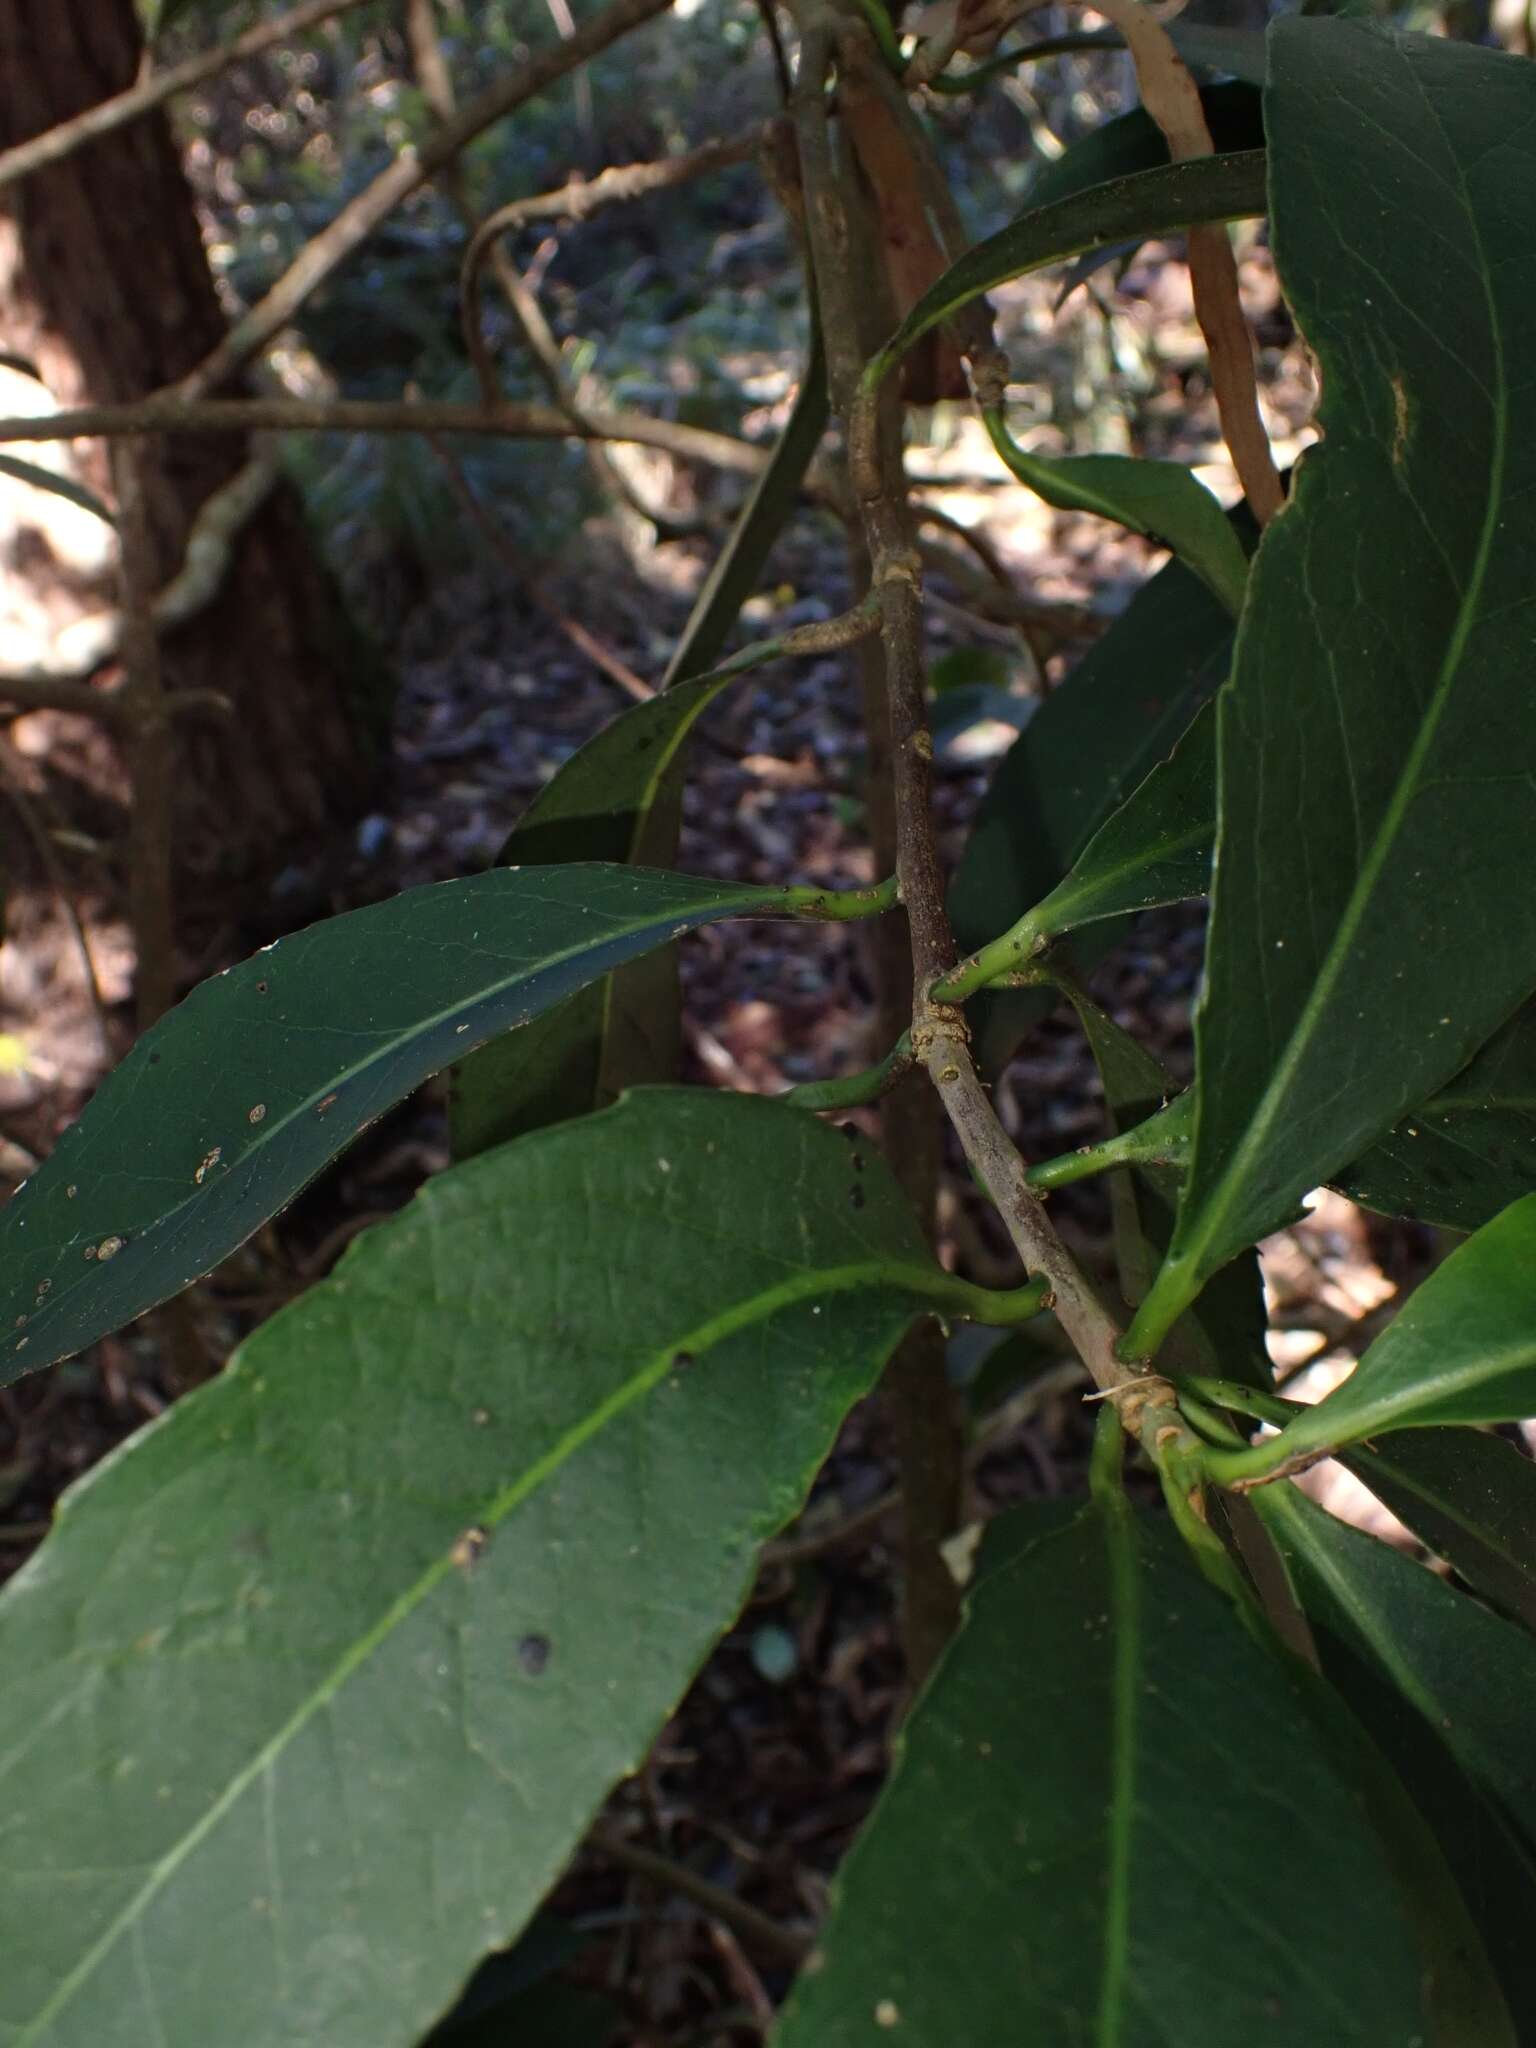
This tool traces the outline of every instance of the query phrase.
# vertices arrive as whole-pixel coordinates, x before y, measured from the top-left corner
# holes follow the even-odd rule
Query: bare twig
[[[735,437],[622,409],[584,414],[575,421],[551,406],[510,402],[495,406],[411,400],[385,401],[317,400],[265,397],[187,400],[174,387],[121,405],[83,407],[49,415],[0,418],[0,443],[148,433],[290,431],[305,432],[463,434],[536,439],[587,438],[634,442],[740,474],[756,475],[767,462],[767,452]]]
[[[501,525],[482,506],[458,463],[435,437],[429,443],[463,509],[515,579],[520,592],[605,674],[637,702],[647,701],[657,693],[591,631],[545,595],[539,577]]]
[[[137,1026],[141,1034],[170,1008],[175,998],[175,958],[172,853],[172,725],[167,706],[149,590],[147,514],[143,496],[141,444],[124,440],[114,450],[113,473],[121,551],[122,651],[127,678],[123,687],[131,796],[128,849],[130,910],[137,954],[135,985]]]
[[[739,1897],[710,1882],[682,1864],[629,1840],[610,1827],[601,1827],[588,1839],[590,1848],[638,1874],[689,1899],[765,1955],[798,1967],[803,1964],[813,1945],[811,1936],[780,1924]]]
[[[317,287],[410,195],[456,158],[481,133],[633,30],[667,10],[671,0],[615,0],[568,39],[531,57],[520,69],[478,94],[418,152],[403,154],[351,201],[308,244],[273,287],[235,325],[221,343],[174,389],[185,399],[201,399],[214,392],[285,327]]]
[[[363,4],[363,0],[306,0],[286,14],[258,23],[229,42],[142,79],[139,83],[0,154],[0,190],[67,156],[81,146],[135,120],[179,94],[242,61]]]
[[[562,219],[580,223],[608,206],[631,202],[750,158],[771,139],[774,123],[762,123],[736,138],[719,138],[685,154],[652,162],[611,167],[589,180],[573,179],[557,190],[508,202],[491,213],[474,231],[462,261],[460,279],[461,315],[466,345],[486,402],[494,402],[500,395],[484,337],[480,301],[480,275],[503,236],[541,219]]]
[[[499,241],[490,250],[489,263],[552,400],[567,415],[575,416],[577,405],[566,379],[559,346],[542,313],[536,294]],[[451,74],[438,34],[434,0],[407,0],[406,25],[413,65],[430,110],[441,126],[449,125],[458,109]],[[601,442],[585,443],[586,460],[601,492],[634,509],[661,533],[671,524],[649,510]],[[473,243],[476,224],[460,166],[456,159],[443,168],[443,183]],[[472,342],[470,351],[483,397],[492,404],[502,397],[487,357],[478,353]],[[555,16],[562,35],[574,33],[574,24],[567,8]]]

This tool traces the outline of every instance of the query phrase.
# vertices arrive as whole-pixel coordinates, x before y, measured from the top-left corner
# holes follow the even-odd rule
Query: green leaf
[[[1170,1333],[1162,1362],[1170,1372],[1222,1378],[1264,1389],[1274,1379],[1265,1345],[1267,1321],[1258,1256],[1251,1250],[1213,1277],[1199,1300]],[[1143,1299],[1172,1234],[1179,1177],[1176,1169],[1143,1161],[1133,1171],[1116,1171],[1109,1178],[1115,1256],[1123,1303],[1132,1310]],[[1173,1085],[1162,1065],[1081,990],[1069,992],[1101,1077],[1112,1133],[1136,1128],[1168,1097]]]
[[[962,647],[950,650],[937,658],[929,665],[927,680],[930,691],[937,700],[958,690],[982,687],[1001,692],[1008,690],[1016,672],[1014,662],[1000,650],[992,648]]]
[[[1536,723],[1529,717],[1527,595],[1536,576],[1536,528],[1526,511],[1536,472],[1536,385],[1520,371],[1536,299],[1536,72],[1526,61],[1462,44],[1387,34],[1336,19],[1285,18],[1273,26],[1267,104],[1276,256],[1284,285],[1322,367],[1324,440],[1300,462],[1293,498],[1259,547],[1230,685],[1218,703],[1219,829],[1205,987],[1197,1022],[1199,1107],[1190,1174],[1172,1254],[1127,1346],[1142,1356],[1204,1274],[1274,1227],[1306,1190],[1331,1177],[1465,1064],[1536,982],[1536,897],[1508,883],[1536,863]]]
[[[772,547],[797,502],[803,481],[822,439],[829,415],[829,396],[819,323],[813,319],[812,351],[793,408],[770,461],[757,480],[722,551],[704,581],[662,682],[664,691],[713,667],[747,601],[753,594]]]
[[[531,1129],[607,1106],[628,1084],[672,1077],[670,1024],[676,1024],[675,966],[664,947],[619,972],[603,975],[554,1008],[483,1046],[454,1069],[450,1099],[450,1139],[454,1158],[462,1160]],[[658,852],[647,844],[659,809],[672,818],[686,740],[701,713],[737,671],[690,681],[621,713],[574,754],[535,798],[498,856],[498,867],[546,867],[581,861],[636,863]],[[665,978],[658,989],[647,969]],[[663,865],[673,846],[658,849]]]
[[[1182,464],[1110,455],[1091,455],[1048,458],[1028,453],[1014,441],[999,408],[987,408],[982,415],[995,448],[1010,472],[1046,502],[1061,509],[1085,511],[1116,522],[1170,550],[1198,574],[1234,617],[1241,611],[1248,561],[1232,526],[1215,495]]]
[[[0,453],[0,474],[65,499],[111,526],[116,523],[112,513],[96,494],[70,477],[58,473],[40,464],[6,453]]]
[[[1169,164],[1167,141],[1153,119],[1139,106],[1092,129],[1052,161],[1042,161],[1025,190],[1028,211],[1067,200],[1108,181]],[[1200,100],[1217,153],[1260,151],[1265,145],[1261,94],[1251,82],[1229,82],[1200,88]],[[1262,54],[1262,38],[1255,39]]]
[[[1043,943],[1086,923],[1204,895],[1209,889],[1215,760],[1215,718],[1211,705],[1200,709],[1168,759],[1158,763],[1086,844],[1066,877],[1028,915],[1030,943]]]
[[[1174,2042],[1403,2045],[1423,2037],[1414,1952],[1386,1860],[1313,1731],[1296,1675],[1257,1644],[1228,1604],[1193,1569],[1169,1525],[1114,1501],[1096,1505],[978,1580],[963,1629],[901,1733],[893,1778],[839,1877],[819,1967],[796,1984],[774,2048],[868,2048],[885,2039],[927,2048],[1014,2041],[1158,2048]]]
[[[1348,1377],[1319,1403],[1298,1413],[1279,1434],[1242,1453],[1214,1454],[1211,1469],[1223,1475],[1273,1470],[1295,1458],[1308,1458],[1371,1438],[1383,1431],[1440,1424],[1491,1424],[1536,1414],[1536,1193],[1516,1203],[1459,1247],[1419,1286]]]
[[[1002,760],[985,794],[949,892],[949,911],[961,947],[971,951],[1002,934],[1059,883],[1096,832],[1175,745],[1201,704],[1213,694],[1231,665],[1232,619],[1200,581],[1175,561],[1153,576],[1055,690]],[[1026,1029],[1055,1000],[1048,992],[988,992],[971,1005],[981,1056],[993,1068],[1004,1062]],[[1078,969],[1085,972],[1113,941],[1119,928],[1108,924],[1086,934],[1072,949]]]
[[[1138,591],[1132,602],[1053,692],[1002,761],[983,800],[950,891],[949,906],[961,946],[974,950],[1009,928],[1060,884],[1102,826],[1172,752],[1199,709],[1223,681],[1231,660],[1232,620],[1200,581],[1178,563],[1170,563]]]
[[[962,255],[922,297],[865,371],[866,386],[878,384],[924,334],[943,324],[979,296],[1012,279],[1095,249],[1191,225],[1258,215],[1266,211],[1263,150],[1253,150],[1163,166],[1111,179],[1053,204],[1032,210]]]
[[[0,1212],[0,1385],[80,1349],[181,1289],[216,1264],[294,1196],[357,1132],[460,1053],[549,1007],[613,967],[683,932],[730,915],[772,914],[800,894],[644,870],[575,865],[563,868],[503,870],[408,891],[387,902],[315,924],[203,984],[138,1042],[44,1165]]]
[[[1509,1442],[1477,1429],[1425,1429],[1392,1433],[1346,1454],[1344,1462],[1429,1548],[1450,1563],[1472,1587],[1536,1631],[1536,1464]]]
[[[816,1120],[757,1098],[660,1089],[498,1149],[436,1178],[399,1217],[363,1234],[331,1277],[252,1335],[222,1378],[193,1394],[68,1494],[53,1535],[0,1601],[0,1714],[6,1855],[0,1863],[0,1924],[15,1931],[0,1980],[0,2041],[37,2044],[377,2048],[416,2041],[485,1950],[506,1944],[534,1911],[613,1782],[639,1766],[656,1731],[747,1592],[759,1543],[793,1516],[841,1421],[917,1314],[955,1298],[883,1164]]]
[[[1467,1232],[1476,1230],[1536,1183],[1536,1010],[1528,1005],[1477,1055],[1469,1067],[1399,1123],[1372,1150],[1331,1178],[1331,1184],[1358,1202],[1382,1212]],[[1148,1120],[1140,1134],[1141,1146],[1177,1155],[1182,1172],[1193,1122],[1194,1097],[1190,1094]],[[1067,1171],[1047,1186],[1081,1176]],[[1085,1159],[1083,1171],[1099,1170]]]
[[[1431,1987],[1437,2008],[1456,1996],[1477,2001],[1479,1979],[1490,1964],[1502,1988],[1501,2011],[1437,2013],[1436,2048],[1527,2041],[1536,2018],[1536,1954],[1528,1937],[1536,1902],[1536,1871],[1504,1800],[1508,1791],[1522,1808],[1530,1803],[1516,1754],[1514,1777],[1495,1760],[1518,1726],[1517,1674],[1501,1662],[1511,1630],[1392,1549],[1339,1524],[1290,1486],[1274,1486],[1255,1497],[1305,1605],[1326,1680],[1366,1729],[1435,1842],[1462,1897],[1439,1902],[1435,1927],[1424,1928],[1426,1898],[1420,1900],[1420,1936],[1451,1933],[1455,1909],[1472,1925],[1437,1962],[1443,1981]],[[1499,1673],[1485,1698],[1478,1672]]]
[[[1404,1119],[1364,1155],[1333,1177],[1333,1184],[1366,1207],[1455,1229],[1473,1231],[1536,1184],[1536,1007],[1526,1006],[1479,1052],[1465,1069]]]

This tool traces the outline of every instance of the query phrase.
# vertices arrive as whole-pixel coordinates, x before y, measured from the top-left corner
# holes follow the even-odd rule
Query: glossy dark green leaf
[[[1233,76],[1253,86],[1261,86],[1265,76],[1265,44],[1262,30],[1220,28],[1175,20],[1170,26],[1171,37],[1187,62]],[[992,79],[1023,64],[1052,56],[1125,47],[1118,36],[1108,31],[1077,31],[1039,39],[1007,49],[966,71],[943,75],[930,82],[932,91],[949,94],[973,93]],[[1207,99],[1207,117],[1219,150],[1249,145],[1215,134],[1220,114]],[[1116,168],[1134,168],[1144,161],[1166,161],[1166,150],[1161,157],[1140,157]],[[1106,123],[1092,133],[1096,135],[1116,123]],[[1073,145],[1066,155],[1072,155],[1081,145]],[[1202,88],[1203,98],[1213,89]],[[1097,176],[1109,175],[1100,168]]]
[[[1204,895],[1209,888],[1215,766],[1215,716],[1208,704],[1199,711],[1167,760],[1158,763],[1085,845],[1066,877],[1034,908],[1027,923],[1041,942],[1091,922]]]
[[[607,1105],[628,1085],[671,1077],[676,1012],[675,971],[664,948],[623,970],[601,976],[551,1010],[488,1043],[454,1068],[450,1100],[450,1136],[454,1158],[464,1159],[529,1130]],[[676,797],[687,739],[698,717],[731,677],[717,674],[690,681],[621,713],[572,756],[533,801],[498,857],[498,866],[545,866],[584,861],[639,863],[658,852],[647,844],[659,805]],[[659,958],[662,986],[653,985],[644,970]]]
[[[1472,1606],[1398,1553],[1336,1523],[1290,1487],[1265,1488],[1259,1503],[1307,1607],[1313,1642],[1328,1686],[1364,1729],[1439,1855],[1439,1872],[1391,1816],[1378,1781],[1367,1784],[1378,1824],[1390,1829],[1398,1872],[1411,1887],[1431,1985],[1434,2048],[1525,2043],[1536,2023],[1536,1952],[1529,1937],[1536,1906],[1536,1868],[1497,1791],[1467,1769],[1446,1734],[1465,1702],[1464,1684],[1442,1685],[1446,1655],[1488,1656],[1498,1642],[1484,1639],[1473,1615],[1473,1638],[1464,1637],[1462,1609]]]
[[[1168,755],[1227,674],[1232,648],[1232,620],[1199,580],[1177,563],[1170,563],[1139,590],[1126,610],[1043,703],[1036,716],[1001,762],[981,806],[950,891],[949,906],[959,940],[969,951],[999,936],[1058,885],[1102,826]]]
[[[1367,1208],[1466,1232],[1474,1231],[1536,1184],[1536,1012],[1529,1004],[1512,1019],[1457,1077],[1399,1123],[1361,1158],[1331,1177],[1331,1184]],[[1186,1164],[1195,1102],[1192,1094],[1150,1119],[1142,1134],[1144,1144]]]
[[[796,504],[806,474],[823,437],[829,415],[829,397],[819,324],[813,320],[812,351],[793,409],[766,468],[756,482],[725,545],[705,579],[663,679],[664,691],[715,666],[746,601],[753,595],[770,551]]]
[[[1306,1190],[1333,1175],[1462,1067],[1536,983],[1536,894],[1509,884],[1536,864],[1536,722],[1530,718],[1527,598],[1536,574],[1536,384],[1521,371],[1536,300],[1536,68],[1496,52],[1329,19],[1290,17],[1274,24],[1267,103],[1275,251],[1284,286],[1321,364],[1323,441],[1300,462],[1293,497],[1258,549],[1231,682],[1218,707],[1219,831],[1205,989],[1197,1023],[1200,1101],[1190,1174],[1172,1254],[1132,1341],[1143,1352],[1204,1274],[1274,1227]]]
[[[1169,1335],[1163,1358],[1168,1371],[1223,1378],[1258,1387],[1270,1386],[1273,1376],[1265,1346],[1266,1314],[1257,1253],[1249,1251],[1218,1273]],[[1142,1301],[1172,1234],[1179,1178],[1176,1170],[1143,1161],[1132,1171],[1114,1171],[1109,1178],[1116,1262],[1122,1300],[1129,1311]],[[1140,1125],[1167,1097],[1173,1083],[1158,1061],[1079,990],[1071,996],[1102,1082],[1111,1129],[1116,1133]]]
[[[1115,1502],[1096,1505],[979,1578],[962,1631],[902,1731],[892,1781],[838,1878],[820,1965],[799,1980],[774,2048],[866,2048],[892,2040],[920,2048],[1013,2042],[1158,2048],[1247,2043],[1407,2048],[1423,2038],[1417,1961],[1383,1853],[1314,1733],[1296,1675],[1257,1643],[1222,1597],[1197,1574],[1168,1523]]]
[[[1169,164],[1169,151],[1161,131],[1142,107],[1096,126],[1053,161],[1041,163],[1026,191],[1027,210],[1062,202],[1107,181]],[[1260,151],[1265,145],[1261,94],[1254,83],[1237,81],[1201,87],[1200,99],[1217,153]],[[1262,58],[1263,41],[1255,38]]]
[[[1012,474],[1052,506],[1106,517],[1172,551],[1204,581],[1235,619],[1242,607],[1248,561],[1235,532],[1215,495],[1183,464],[1112,455],[1045,457],[1023,450],[1009,433],[1001,411],[993,407],[983,414],[993,445]]]
[[[203,984],[138,1042],[46,1162],[0,1212],[0,1384],[76,1351],[185,1287],[231,1251],[294,1196],[358,1131],[460,1053],[551,1006],[613,967],[683,932],[731,914],[770,914],[786,893],[651,871],[576,864],[556,869],[506,869],[408,891],[387,902],[313,925]]]
[[[1517,1202],[1463,1244],[1422,1283],[1363,1356],[1352,1374],[1316,1405],[1299,1412],[1276,1437],[1241,1455],[1251,1467],[1263,1461],[1269,1470],[1282,1461],[1362,1442],[1386,1430],[1442,1424],[1491,1424],[1536,1414],[1536,1193]]]
[[[1095,833],[1175,745],[1194,715],[1225,678],[1231,657],[1233,621],[1200,581],[1175,561],[1158,572],[1054,691],[1001,762],[979,809],[949,893],[950,916],[962,947],[970,951],[1001,935],[1060,882]],[[989,991],[971,1005],[980,1054],[993,1068],[1005,1061],[1023,1032],[1054,1000],[1048,992]],[[1086,932],[1072,946],[1073,957],[1084,971],[1107,949],[1119,927],[1108,924]]]
[[[927,291],[865,371],[867,383],[881,381],[922,336],[951,318],[974,299],[1009,280],[1098,248],[1177,228],[1262,214],[1266,209],[1263,150],[1252,150],[1162,166],[1111,179],[1050,205],[1034,209],[968,251]]]
[[[1472,1232],[1536,1184],[1536,1009],[1528,1005],[1494,1036],[1465,1069],[1397,1125],[1362,1157],[1333,1177],[1333,1184],[1370,1209]]]
[[[613,1782],[638,1767],[655,1732],[746,1593],[760,1542],[796,1512],[841,1420],[925,1304],[951,1305],[957,1284],[937,1268],[884,1164],[815,1119],[761,1100],[703,1090],[658,1090],[508,1145],[435,1178],[400,1216],[362,1235],[330,1278],[261,1327],[228,1368],[70,1492],[52,1536],[0,1600],[0,1759],[6,1853],[0,1860],[0,2040],[59,2048],[385,2047],[416,2042],[484,1952],[509,1943],[557,1876]]]
[[[67,475],[62,475],[43,465],[0,451],[0,474],[60,497],[89,512],[108,525],[115,525],[113,514],[96,494]]]
[[[1394,1432],[1345,1453],[1344,1462],[1429,1548],[1450,1563],[1472,1587],[1536,1630],[1536,1463],[1499,1436],[1463,1427]]]
[[[1256,1490],[1254,1499],[1297,1580],[1309,1618],[1344,1642],[1432,1728],[1485,1799],[1502,1812],[1528,1851],[1536,1844],[1536,1749],[1530,1742],[1531,1699],[1536,1698],[1536,1640],[1382,1542],[1344,1526],[1286,1482]]]

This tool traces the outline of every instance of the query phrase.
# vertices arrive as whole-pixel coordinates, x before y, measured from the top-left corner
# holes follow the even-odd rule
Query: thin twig
[[[765,121],[736,138],[719,138],[683,155],[650,162],[611,167],[590,180],[574,179],[556,190],[508,202],[491,213],[474,230],[461,263],[460,300],[464,338],[482,393],[489,404],[500,397],[493,366],[484,338],[480,299],[480,273],[503,237],[537,220],[554,219],[582,222],[608,206],[635,201],[651,193],[670,189],[723,167],[746,161],[770,141],[775,124]]]
[[[587,1844],[592,1850],[689,1899],[765,1954],[797,1967],[804,1963],[814,1943],[811,1936],[780,1924],[731,1892],[710,1882],[682,1864],[631,1841],[606,1826],[595,1831]]]
[[[409,400],[314,400],[260,396],[240,399],[186,399],[173,387],[141,399],[120,404],[82,407],[49,415],[0,418],[0,443],[165,432],[224,433],[257,431],[454,434],[533,439],[587,438],[634,442],[740,474],[755,475],[767,464],[767,452],[733,436],[621,409],[586,414],[574,421],[556,408],[529,403],[479,404]]]
[[[555,404],[569,416],[577,412],[576,402],[566,380],[559,346],[544,317],[535,292],[499,242],[490,250],[490,264],[531,356]],[[438,35],[434,0],[407,0],[406,27],[414,68],[428,106],[441,127],[450,123],[458,110],[451,72]],[[632,508],[670,538],[670,523],[648,510],[603,443],[585,442],[586,459],[601,492]],[[453,206],[473,241],[476,222],[458,159],[443,167],[443,183]],[[494,404],[502,397],[489,364],[470,349],[483,398]],[[555,17],[562,36],[573,32],[574,25],[567,9]]]
[[[0,190],[67,156],[81,146],[141,117],[176,95],[265,50],[364,4],[364,0],[306,0],[288,13],[257,24],[229,42],[161,71],[30,139],[0,153]]]
[[[516,71],[472,99],[416,153],[404,153],[347,204],[303,250],[271,289],[239,320],[220,344],[174,389],[186,400],[206,398],[276,337],[316,289],[406,198],[455,159],[476,136],[640,26],[667,10],[672,0],[617,0],[566,40],[531,57]]]
[[[597,667],[638,703],[650,700],[656,692],[593,633],[545,595],[539,577],[501,525],[484,509],[459,464],[436,437],[428,441],[463,509],[514,578],[521,593],[569,639]]]

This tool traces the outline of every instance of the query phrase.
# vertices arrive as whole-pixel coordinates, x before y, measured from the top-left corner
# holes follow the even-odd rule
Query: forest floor
[[[853,1415],[799,1525],[769,1551],[752,1597],[553,1903],[589,1936],[578,1974],[615,2000],[633,2046],[761,2039],[790,1970],[742,1930],[633,1867],[621,1844],[652,1850],[790,1927],[816,1924],[830,1877],[880,1785],[904,1680],[893,1589],[892,1463],[878,1398]],[[607,524],[543,576],[544,606],[534,609],[501,568],[486,562],[435,588],[400,628],[394,756],[385,794],[320,880],[332,909],[487,865],[530,796],[626,699],[550,615],[565,611],[640,677],[657,678],[709,557],[705,546],[672,545],[639,555]],[[434,1083],[368,1133],[321,1181],[198,1289],[178,1346],[153,1317],[64,1366],[0,1392],[0,1577],[20,1565],[43,1533],[59,1491],[193,1383],[215,1371],[259,1319],[326,1272],[355,1232],[395,1210],[446,1157],[443,1086]],[[134,956],[122,904],[44,803],[49,757],[102,744],[71,719],[40,712],[0,728],[0,790],[19,849],[0,962],[0,1178],[8,1185],[46,1154],[123,1042]],[[762,671],[719,701],[694,752],[681,865],[758,881],[811,878],[845,886],[874,880],[862,839],[858,694],[841,659]],[[870,978],[855,929],[774,924],[711,929],[683,942],[689,1079],[772,1094],[790,1082],[856,1069],[881,1049],[869,1044]],[[913,459],[949,514],[984,530],[1032,597],[1080,618],[1037,675],[1018,636],[976,617],[967,588],[937,580],[932,653],[981,644],[1007,655],[1019,695],[1050,688],[1156,559],[1145,547],[990,480],[995,468],[970,433],[948,424]],[[1416,1278],[1435,1251],[1427,1233],[1383,1224],[1325,1194],[1263,1253],[1277,1364],[1322,1388],[1351,1363],[1341,1333]],[[1081,1384],[1065,1357],[1043,1348],[974,1420],[967,1513],[978,1520],[1011,1501],[1076,1490],[1088,1440]],[[1149,914],[1092,980],[1096,997],[1182,1080],[1192,1069],[1190,1010],[1200,970],[1201,911]],[[1028,1157],[1052,1156],[1103,1134],[1102,1093],[1081,1033],[1060,1015],[1038,1027],[997,1085],[998,1104]],[[1232,498],[1207,411],[1188,409],[1180,365],[1192,354],[1185,272],[1153,250],[1135,306],[1164,366],[1168,445]],[[788,532],[742,625],[748,639],[839,610],[845,601],[836,535],[810,518]],[[992,1284],[1016,1278],[996,1224],[951,1158],[939,1213],[945,1261]],[[986,723],[941,754],[936,806],[951,859],[1011,728]],[[1302,349],[1286,335],[1266,353],[1266,400],[1285,456],[1299,447],[1312,398]],[[1103,1196],[1091,1186],[1060,1194],[1052,1211],[1085,1259],[1102,1271],[1109,1237]],[[1249,251],[1244,279],[1259,327],[1275,296],[1263,249]],[[1326,1467],[1312,1482],[1361,1519],[1381,1512]],[[1049,302],[1033,287],[1012,308],[1017,322],[1049,324]],[[84,942],[107,1016],[99,1015],[81,959]]]

